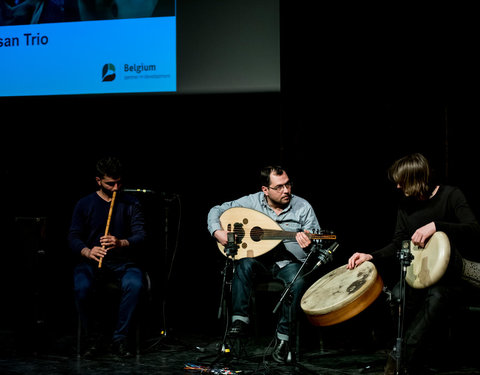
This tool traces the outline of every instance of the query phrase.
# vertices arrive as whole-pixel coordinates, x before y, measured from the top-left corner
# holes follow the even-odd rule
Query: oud
[[[236,207],[226,210],[220,217],[220,222],[223,230],[235,233],[236,244],[239,248],[235,259],[241,259],[247,257],[256,257],[265,254],[277,246],[282,240],[287,239],[295,240],[297,232],[291,232],[283,230],[276,222],[266,215],[258,211],[252,209],[240,207]],[[322,239],[335,240],[337,236],[330,234],[322,234],[306,233],[309,238],[313,240],[320,240]],[[224,250],[226,248],[218,242],[217,244],[223,255],[227,256]]]

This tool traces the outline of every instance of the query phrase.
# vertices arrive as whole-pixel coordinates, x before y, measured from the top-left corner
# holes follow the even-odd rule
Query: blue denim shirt
[[[304,199],[292,194],[290,203],[278,216],[273,209],[268,204],[265,196],[263,192],[257,192],[223,204],[215,206],[209,211],[207,222],[209,231],[212,235],[217,230],[222,230],[219,218],[227,209],[235,207],[241,207],[253,209],[263,213],[279,224],[284,231],[294,232],[307,230],[311,232],[320,230],[321,229],[314,211],[311,205]],[[300,247],[296,240],[283,240],[286,249],[294,255],[299,261],[304,261],[306,257],[306,252]]]

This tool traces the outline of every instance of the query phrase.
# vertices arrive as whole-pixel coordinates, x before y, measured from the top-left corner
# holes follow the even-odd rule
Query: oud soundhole
[[[261,240],[264,234],[264,233],[263,229],[257,226],[251,229],[250,236],[253,241],[257,242]]]

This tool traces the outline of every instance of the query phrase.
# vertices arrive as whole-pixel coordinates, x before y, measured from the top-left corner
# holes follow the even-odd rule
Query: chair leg
[[[139,322],[136,323],[135,338],[135,343],[136,349],[135,347],[136,353],[136,355],[139,356],[140,354],[140,326]]]
[[[77,316],[77,328],[76,347],[77,357],[81,357],[81,339],[82,327],[81,320],[79,316]]]
[[[253,290],[251,294],[251,302],[250,308],[251,314],[250,318],[251,322],[253,325],[254,332],[254,336],[257,337],[259,336],[258,322],[257,311],[256,298],[256,294],[254,290]]]

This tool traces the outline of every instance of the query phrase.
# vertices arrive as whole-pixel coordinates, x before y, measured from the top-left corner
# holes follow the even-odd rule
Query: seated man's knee
[[[235,270],[236,272],[243,273],[247,273],[252,271],[254,263],[257,262],[252,258],[243,258],[237,261],[236,260]]]
[[[125,290],[132,292],[139,293],[143,287],[143,275],[141,271],[137,269],[129,269],[131,270],[127,271],[122,280],[122,288]]]
[[[90,293],[92,289],[92,282],[90,278],[85,275],[77,274],[74,279],[74,293],[75,297],[79,300],[86,299]]]

